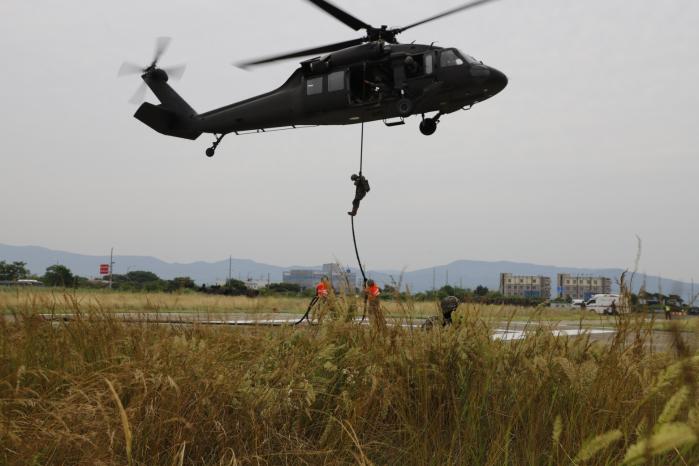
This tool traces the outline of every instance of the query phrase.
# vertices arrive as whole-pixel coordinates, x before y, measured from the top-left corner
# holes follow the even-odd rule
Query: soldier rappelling
[[[360,173],[358,174],[352,174],[351,179],[355,186],[355,195],[354,199],[352,203],[353,206],[352,211],[348,212],[348,215],[352,216],[356,216],[361,201],[366,195],[370,190],[369,181]]]

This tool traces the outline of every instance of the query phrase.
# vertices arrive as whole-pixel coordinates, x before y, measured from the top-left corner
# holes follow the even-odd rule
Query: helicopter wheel
[[[401,117],[405,117],[410,116],[414,107],[413,102],[409,99],[404,97],[397,101],[397,109]]]
[[[435,133],[437,128],[437,120],[430,118],[426,118],[420,122],[419,127],[421,133],[426,136],[429,136]]]
[[[206,156],[210,158],[214,156],[215,152],[215,149],[211,148],[207,148],[205,152]]]

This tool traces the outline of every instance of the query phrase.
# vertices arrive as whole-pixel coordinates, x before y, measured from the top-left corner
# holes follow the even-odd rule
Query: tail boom
[[[186,139],[195,140],[202,134],[197,113],[172,87],[167,84],[168,77],[164,71],[158,69],[145,74],[141,77],[161,102],[158,106],[147,102],[141,105],[134,115],[134,117],[156,131],[162,134]]]

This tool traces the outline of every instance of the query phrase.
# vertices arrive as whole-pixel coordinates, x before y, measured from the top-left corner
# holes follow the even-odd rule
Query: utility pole
[[[446,272],[446,286],[449,286],[449,271],[447,267]]]
[[[228,278],[228,282],[230,283],[232,276],[231,277],[232,271],[232,255],[230,255],[229,258],[229,265]]]
[[[113,253],[114,249],[112,246],[110,253],[110,264],[109,273],[110,271],[109,278],[109,289],[112,289],[113,277],[113,267],[114,263],[113,258]]]
[[[432,290],[433,292],[436,291],[436,268],[433,268],[432,285]]]

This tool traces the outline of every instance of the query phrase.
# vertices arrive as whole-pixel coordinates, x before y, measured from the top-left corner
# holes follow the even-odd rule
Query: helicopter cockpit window
[[[312,96],[310,95],[315,95],[323,93],[323,77],[309,78],[307,80],[307,95]]]
[[[332,92],[344,90],[345,86],[345,71],[339,71],[328,74],[328,92]]]
[[[480,64],[481,62],[471,56],[466,54],[460,53],[460,55],[464,57],[464,58],[468,64]]]
[[[440,59],[440,65],[442,68],[446,67],[459,66],[464,64],[464,60],[458,56],[454,50],[445,50],[441,52]]]

